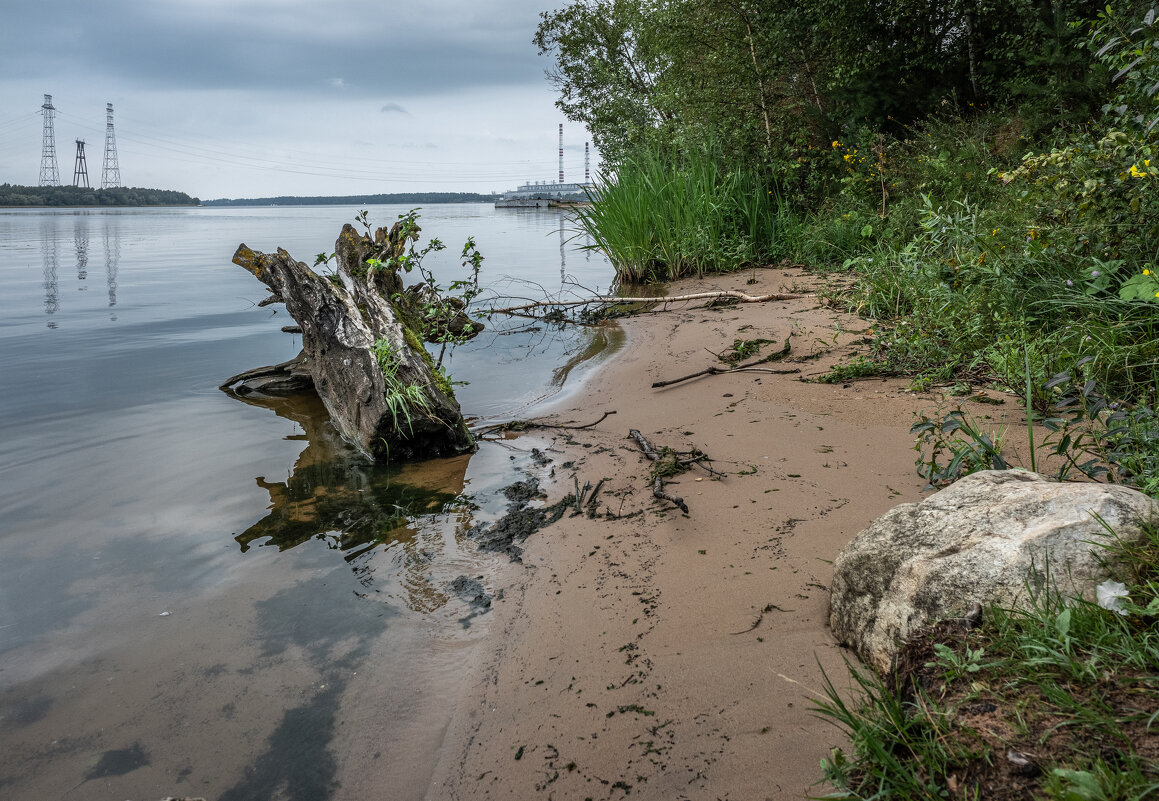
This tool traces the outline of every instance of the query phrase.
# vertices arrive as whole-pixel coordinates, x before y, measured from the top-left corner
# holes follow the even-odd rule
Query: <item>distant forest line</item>
[[[203,201],[202,206],[262,206],[277,205],[293,206],[316,205],[368,205],[493,202],[497,195],[489,194],[450,192],[418,192],[416,193],[401,193],[341,196],[286,196],[259,198],[221,199]]]
[[[178,191],[127,187],[96,189],[72,186],[22,186],[5,183],[0,185],[0,207],[57,207],[90,206],[112,207],[117,206],[197,206],[200,200]]]

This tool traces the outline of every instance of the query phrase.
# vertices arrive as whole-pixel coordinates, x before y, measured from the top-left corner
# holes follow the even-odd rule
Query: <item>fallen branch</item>
[[[765,357],[732,367],[719,367],[714,365],[699,371],[674,379],[654,382],[651,388],[660,388],[673,385],[705,375],[713,375],[746,371],[751,372],[763,372],[775,374],[794,374],[799,373],[800,369],[776,369],[761,367],[760,365],[783,359],[789,354],[791,335],[786,339],[782,348],[778,351]]]
[[[666,500],[672,503],[679,508],[683,513],[688,514],[689,509],[682,497],[671,494],[664,491],[664,486],[661,478],[658,475],[653,482],[653,495],[659,499]]]
[[[606,412],[599,418],[593,422],[581,425],[552,424],[523,420],[516,420],[494,425],[473,433],[477,436],[483,436],[500,431],[522,431],[537,428],[580,430],[591,428],[597,425],[609,416],[617,413],[614,409]]]
[[[788,293],[773,293],[757,296],[752,296],[737,290],[723,290],[667,297],[632,297],[596,296],[584,299],[567,301],[551,300],[537,301],[521,305],[483,310],[485,314],[515,314],[533,309],[544,308],[558,309],[569,307],[603,304],[607,305],[633,303],[642,303],[666,305],[672,303],[719,299],[734,299],[741,303],[757,303],[792,300],[807,297],[807,295]]]
[[[690,513],[688,507],[681,497],[665,492],[662,475],[657,470],[653,477],[652,494],[659,499],[669,501],[679,508],[686,514]],[[638,443],[646,457],[653,462],[659,463],[663,457],[652,445],[642,433],[635,429],[629,429],[629,436]]]
[[[651,388],[660,388],[683,382],[701,376],[740,372],[761,372],[775,374],[796,374],[800,372],[799,368],[787,369],[778,369],[754,367],[719,368],[713,365],[708,368],[676,379],[654,382]]]
[[[707,471],[711,475],[724,478],[725,474],[715,470],[708,464],[704,464],[705,461],[712,461],[711,457],[701,454],[700,455],[679,460],[679,464],[685,466],[696,465]]]

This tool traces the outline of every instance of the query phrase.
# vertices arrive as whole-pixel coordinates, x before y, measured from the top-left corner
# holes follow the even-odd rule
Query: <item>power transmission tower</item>
[[[42,155],[41,160],[39,186],[59,186],[59,174],[55,147],[54,120],[55,108],[52,103],[51,95],[45,93],[42,107],[43,117]]]
[[[76,158],[75,163],[73,185],[78,187],[82,186],[82,179],[84,188],[90,188],[84,146],[85,148],[85,140],[76,140]]]
[[[107,103],[106,110],[107,123],[101,185],[102,188],[112,188],[121,186],[118,158],[113,123],[113,107],[112,103]]]

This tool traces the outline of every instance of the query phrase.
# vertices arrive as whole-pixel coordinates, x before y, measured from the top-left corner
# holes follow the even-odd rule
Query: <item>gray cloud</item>
[[[526,84],[541,81],[543,68],[530,41],[540,4],[507,0],[484,3],[441,0],[395,9],[373,0],[353,0],[337,7],[312,0],[243,0],[164,3],[153,0],[112,0],[56,3],[48,15],[41,4],[22,0],[8,0],[0,14],[0,73],[47,79],[61,68],[115,81],[140,89],[240,89],[309,94],[332,90],[331,79],[341,75],[345,90],[368,97],[386,90],[399,97],[445,92],[471,86]]]
[[[376,191],[503,189],[531,176],[546,177],[555,172],[555,126],[562,121],[531,38],[541,12],[569,0],[424,0],[420,3],[349,0],[340,5],[300,0],[57,0],[48,8],[39,0],[0,1],[0,124],[0,182],[36,183],[39,163],[41,94],[52,93],[57,107],[57,139],[62,178],[71,173],[69,143],[77,136],[99,144],[104,133],[104,103],[115,103],[121,174],[130,185],[175,188],[203,197],[352,193],[369,189]],[[568,126],[568,158],[587,134]]]

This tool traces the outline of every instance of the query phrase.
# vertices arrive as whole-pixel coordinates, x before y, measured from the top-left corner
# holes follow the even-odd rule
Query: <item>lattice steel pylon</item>
[[[106,104],[107,119],[105,145],[101,184],[102,188],[120,187],[121,183],[117,151],[115,139],[113,120],[113,106],[111,102]]]
[[[73,185],[77,187],[83,186],[90,189],[84,146],[86,141],[77,139],[76,142],[76,157],[74,171]]]
[[[43,119],[42,152],[39,183],[40,186],[59,186],[59,173],[55,147],[54,120],[55,108],[52,103],[52,98],[50,94],[45,94],[42,107]]]

